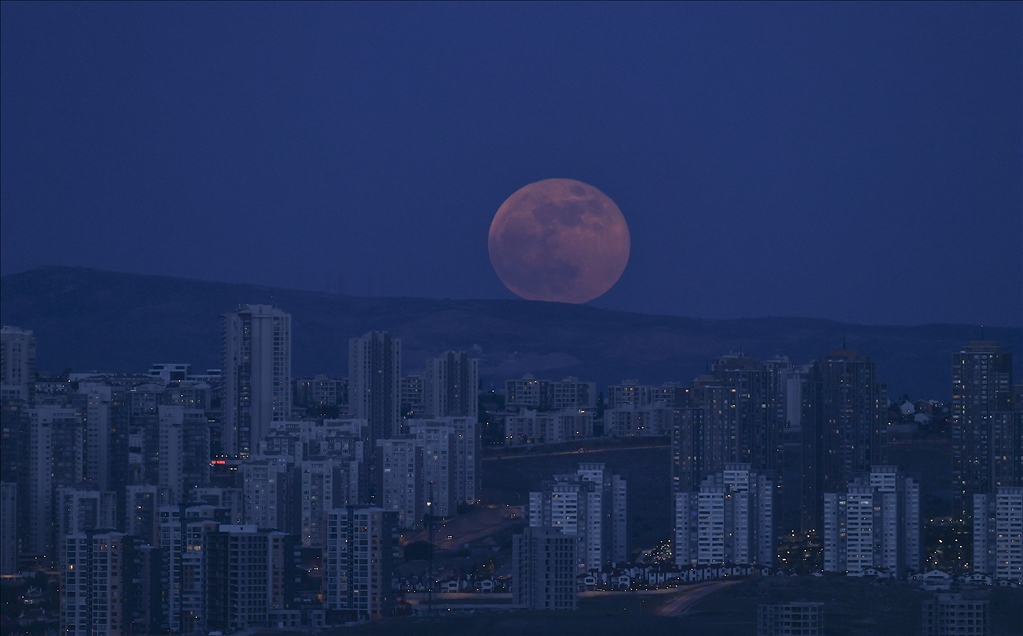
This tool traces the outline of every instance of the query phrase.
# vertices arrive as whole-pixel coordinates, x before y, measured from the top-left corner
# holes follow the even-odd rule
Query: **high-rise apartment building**
[[[893,466],[874,466],[869,473],[855,478],[843,491],[824,494],[823,514],[824,570],[830,572],[862,573],[869,568],[883,568],[896,577],[902,577],[907,570],[919,572],[921,564],[921,529],[919,484],[912,479],[903,475]]]
[[[436,517],[455,517],[458,502],[455,496],[455,486],[456,442],[453,428],[435,420],[419,421],[413,420],[414,424],[410,426],[411,434],[422,450],[421,472],[419,476],[421,501],[418,508]]]
[[[81,416],[76,410],[50,405],[29,408],[30,427],[28,455],[28,520],[24,526],[26,533],[25,548],[27,553],[51,560],[55,557],[55,527],[54,494],[58,488],[79,488],[84,484],[83,427]]]
[[[306,459],[296,463],[296,485],[300,496],[297,504],[298,520],[297,529],[300,535],[301,545],[325,547],[327,535],[327,514],[332,509],[356,503],[357,485],[353,490],[348,478],[349,462],[321,457]]]
[[[159,495],[159,487],[154,485],[133,485],[126,488],[125,501],[125,523],[124,528],[127,534],[138,536],[145,545],[159,546],[159,521],[158,510],[161,506]]]
[[[627,563],[627,482],[620,476],[611,474],[602,463],[582,463],[575,474],[555,475],[553,479],[542,483],[541,489],[530,493],[528,513],[529,526],[533,528],[550,528],[578,538],[576,561],[577,573],[582,574],[593,569],[601,569],[606,563]]]
[[[32,402],[35,380],[35,367],[36,349],[33,331],[5,325],[0,328],[0,399],[17,399],[27,403]]]
[[[603,536],[601,555],[602,562],[621,563],[629,562],[627,526],[627,511],[628,505],[627,480],[621,475],[611,473],[604,463],[586,462],[579,464],[576,474],[583,481],[593,483],[601,489],[601,497]]]
[[[349,410],[352,417],[367,420],[369,424],[370,438],[370,448],[374,447],[377,439],[383,439],[401,434],[400,400],[401,368],[401,341],[384,332],[370,332],[359,338],[352,338],[349,342]]]
[[[604,530],[601,486],[566,475],[562,479],[543,482],[540,491],[531,492],[528,517],[531,528],[550,528],[578,539],[575,559],[576,573],[581,575],[592,569],[600,569],[604,563]]]
[[[736,354],[732,354],[715,360],[711,373],[697,378],[689,388],[679,391],[671,432],[673,436],[673,487],[676,493],[696,491],[706,476],[722,471],[727,463],[748,463],[754,470],[778,472],[781,468],[783,423],[779,418],[777,378],[776,368]]]
[[[206,579],[204,554],[205,536],[219,527],[218,512],[213,506],[189,506],[163,506],[158,510],[159,522],[159,547],[164,560],[161,568],[166,577],[167,583],[163,614],[167,621],[166,630],[172,633],[188,633],[204,630],[206,614],[205,594]]]
[[[260,529],[253,525],[236,525],[222,524],[214,530],[205,533],[202,550],[205,578],[205,629],[233,632],[245,629],[267,627],[271,609],[284,609],[292,594],[281,588],[291,585],[295,578],[294,561],[289,557],[295,546],[295,537],[282,532]]]
[[[298,514],[297,507],[299,503],[297,495],[298,488],[295,463],[283,458],[277,459],[255,459],[242,463],[245,522],[260,528],[273,529],[289,532],[295,529]]]
[[[162,549],[141,538],[136,542],[135,561],[136,565],[137,587],[134,593],[136,600],[132,620],[132,634],[145,634],[168,633],[165,599],[166,599],[165,588],[167,582],[164,577],[165,555]]]
[[[455,516],[458,504],[475,503],[477,496],[480,454],[479,424],[477,418],[461,417],[449,417],[429,420],[409,420],[410,436],[416,440],[422,451],[419,510],[425,511],[425,501],[431,501],[431,515],[443,517]]]
[[[405,529],[412,528],[420,522],[425,511],[422,508],[423,497],[421,479],[423,468],[423,442],[414,438],[392,438],[377,441],[382,481],[379,498],[383,509],[397,512],[398,528]]]
[[[953,513],[960,519],[968,521],[972,514],[973,495],[991,493],[999,486],[1023,486],[1019,471],[1020,417],[1014,414],[1012,399],[1012,356],[992,342],[976,341],[952,355],[952,400],[951,405],[953,468]]]
[[[205,412],[198,409],[189,409],[179,405],[162,405],[158,407],[159,429],[159,485],[167,490],[171,503],[180,503],[185,501],[188,493],[195,488],[207,485],[210,480],[210,445],[209,428]]]
[[[464,352],[449,351],[436,358],[432,358],[427,361],[423,384],[425,413],[429,418],[458,417],[468,417],[477,420],[478,408],[478,360],[470,357]]]
[[[782,428],[778,415],[778,394],[776,364],[763,364],[739,354],[731,354],[719,358],[712,367],[713,382],[709,386],[726,387],[731,391],[727,393],[715,389],[708,397],[719,399],[717,407],[727,407],[737,412],[733,423],[729,417],[720,418],[727,423],[720,431],[713,427],[705,427],[705,432],[712,429],[717,437],[710,447],[728,447],[729,441],[724,438],[733,436],[742,441],[732,454],[738,463],[749,463],[754,470],[778,472],[781,466]],[[698,381],[690,394],[690,400],[700,391]],[[712,408],[710,415],[717,418],[722,416]]]
[[[567,534],[553,527],[526,527],[521,534],[513,535],[512,578],[513,604],[527,609],[538,610],[575,610],[578,606],[577,577],[578,573],[577,562],[579,535]]]
[[[61,564],[61,635],[66,636],[127,636],[132,633],[132,619],[138,591],[134,583],[136,542],[134,537],[117,532],[97,533],[80,532],[67,536],[62,545]]]
[[[773,565],[775,548],[774,523],[774,480],[767,475],[752,470],[749,464],[728,464],[723,471],[705,477],[698,491],[674,493],[674,556],[676,565],[680,566],[720,564],[724,562]]]
[[[246,305],[235,311],[224,315],[223,366],[223,391],[224,423],[221,444],[226,455],[247,457],[256,451],[259,442],[269,431],[273,422],[285,421],[290,417],[292,400],[291,315],[269,305]]]
[[[856,475],[870,471],[871,466],[885,464],[887,436],[887,387],[877,381],[875,367],[870,358],[852,350],[835,350],[815,361],[807,382],[802,423],[801,529],[805,532],[821,529],[823,521],[823,498],[825,492],[842,492]]]
[[[93,490],[116,491],[121,495],[131,478],[128,464],[130,429],[130,423],[126,395],[126,387],[133,380],[112,377],[100,380],[81,381],[76,392],[69,396],[68,406],[76,408],[83,417],[85,442],[84,457],[84,477],[86,485]]]
[[[86,448],[84,458],[84,475],[87,485],[97,490],[110,490],[114,485],[109,471],[117,459],[112,438],[112,398],[113,388],[107,384],[91,383],[80,388],[78,396],[84,416]]]
[[[0,400],[0,481],[17,484],[24,499],[28,486],[28,450],[30,423],[27,406],[19,400]],[[21,514],[27,514],[27,507],[24,500],[20,505]]]
[[[400,411],[403,418],[423,417],[427,415],[424,384],[425,384],[424,373],[420,371],[411,373],[401,378],[400,389]]]
[[[994,576],[997,580],[1012,581],[1023,585],[1023,487],[999,487],[994,494],[975,494],[973,515],[974,527],[973,538],[974,552],[973,571]]]
[[[55,496],[56,538],[56,545],[63,545],[64,538],[68,535],[81,532],[112,531],[117,530],[117,500],[116,493],[112,491],[98,491],[81,488],[58,488]]]
[[[398,546],[397,513],[376,507],[364,508],[349,506],[332,510],[328,515],[328,537],[326,571],[327,586],[326,605],[332,609],[346,611],[356,620],[382,618],[394,609],[395,597],[392,580]]]
[[[17,483],[0,482],[0,575],[10,575],[18,572],[18,546],[17,525],[18,513],[17,496]]]

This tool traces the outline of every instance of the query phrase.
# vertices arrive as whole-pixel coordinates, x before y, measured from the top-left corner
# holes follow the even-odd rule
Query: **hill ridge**
[[[70,367],[77,370],[145,371],[154,362],[189,362],[197,369],[220,367],[221,315],[241,304],[272,303],[293,315],[293,365],[296,378],[319,373],[347,376],[347,339],[372,330],[386,330],[403,339],[403,367],[406,372],[422,367],[427,358],[448,349],[476,350],[485,386],[527,373],[556,380],[571,374],[604,385],[632,377],[648,383],[692,380],[714,358],[739,349],[759,360],[785,354],[800,365],[840,346],[842,341],[876,360],[879,378],[888,381],[894,398],[905,392],[914,397],[944,399],[950,394],[950,356],[953,350],[980,336],[980,326],[935,323],[915,326],[855,324],[820,318],[782,317],[715,319],[636,313],[586,306],[511,300],[361,297],[247,284],[197,280],[159,275],[121,273],[81,267],[49,266],[0,277],[0,320],[36,332],[38,369],[51,372]],[[986,327],[984,336],[1018,355],[1023,342],[1023,328]]]

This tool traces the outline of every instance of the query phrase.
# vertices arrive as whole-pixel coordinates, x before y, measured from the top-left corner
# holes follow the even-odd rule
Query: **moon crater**
[[[613,201],[593,186],[571,179],[549,179],[528,185],[514,193],[501,205],[490,227],[488,242],[491,261],[498,276],[511,291],[525,299],[583,304],[605,293],[618,281],[628,261],[630,250],[630,236],[624,217]]]

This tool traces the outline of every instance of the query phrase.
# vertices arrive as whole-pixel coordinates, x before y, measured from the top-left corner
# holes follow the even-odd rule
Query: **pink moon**
[[[617,282],[627,265],[631,247],[629,230],[621,211],[611,199],[593,186],[572,179],[548,179],[527,185],[510,196],[499,208],[490,227],[488,243],[491,262],[498,276],[508,289],[524,299],[580,304],[601,296]]]

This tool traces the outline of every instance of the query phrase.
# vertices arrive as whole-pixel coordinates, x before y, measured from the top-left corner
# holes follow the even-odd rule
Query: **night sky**
[[[876,324],[959,322],[1019,327],[1023,310],[1023,56],[1020,3],[756,4],[116,4],[4,2],[1,10],[0,268],[5,275],[44,265],[66,265],[377,296],[512,298],[490,267],[486,232],[503,200],[529,182],[566,177],[592,184],[615,200],[631,227],[631,260],[617,286],[591,304],[621,310],[712,318],[803,316]]]

